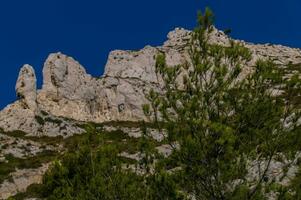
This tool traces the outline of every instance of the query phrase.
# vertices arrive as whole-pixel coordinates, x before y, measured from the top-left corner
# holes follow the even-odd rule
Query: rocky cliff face
[[[148,103],[144,95],[152,88],[160,91],[162,87],[162,82],[155,72],[155,56],[160,52],[165,52],[167,64],[171,66],[182,64],[185,60],[189,59],[186,49],[186,44],[190,37],[191,32],[186,30],[178,28],[168,34],[168,39],[161,47],[155,47],[147,46],[141,50],[137,51],[125,51],[117,50],[110,53],[105,69],[104,75],[100,78],[96,78],[86,73],[85,68],[72,58],[60,53],[51,54],[45,62],[43,72],[43,85],[41,90],[36,90],[36,79],[34,70],[31,66],[27,65],[21,68],[18,80],[16,86],[16,91],[19,98],[16,102],[8,106],[0,112],[0,127],[7,131],[20,130],[35,135],[43,135],[54,136],[61,135],[66,136],[83,131],[75,124],[78,122],[85,122],[89,121],[99,123],[109,121],[135,121],[143,119],[144,115],[141,108],[143,104]],[[251,67],[257,58],[272,59],[281,67],[289,63],[297,65],[301,63],[301,50],[282,46],[269,44],[259,45],[238,41],[250,49],[253,54],[253,59],[244,67],[243,74],[249,73]],[[211,42],[226,45],[229,43],[229,39],[222,31],[214,30]]]

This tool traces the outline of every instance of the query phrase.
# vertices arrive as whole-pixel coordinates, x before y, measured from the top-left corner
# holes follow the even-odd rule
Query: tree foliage
[[[144,113],[160,132],[166,132],[165,142],[171,146],[173,152],[168,158],[157,153],[154,142],[149,139],[146,127],[142,125],[143,136],[139,143],[139,148],[141,159],[136,165],[137,169],[142,169],[142,174],[124,167],[124,162],[119,155],[121,150],[116,145],[105,143],[102,137],[96,137],[98,133],[94,128],[88,127],[88,137],[77,144],[60,161],[56,161],[44,177],[41,191],[42,197],[49,199],[90,199],[121,199],[185,199],[216,200],[266,199],[269,192],[273,192],[281,199],[300,199],[301,189],[301,177],[299,172],[290,185],[282,185],[268,175],[273,162],[292,161],[283,167],[284,178],[288,169],[296,158],[301,146],[300,122],[300,113],[296,96],[301,94],[299,74],[285,79],[285,71],[270,60],[260,60],[253,62],[251,51],[239,43],[229,39],[229,43],[222,45],[212,42],[214,16],[210,9],[206,9],[204,13],[199,13],[197,26],[191,35],[191,40],[187,43],[189,59],[183,65],[171,66],[166,65],[165,53],[161,53],[156,56],[156,73],[164,80],[164,94],[152,90],[146,95],[150,103],[142,107]],[[255,66],[248,67],[251,62]],[[249,69],[250,73],[246,73],[245,69]]]
[[[144,137],[140,140],[139,145],[145,156],[141,161],[134,166],[145,170],[147,174],[140,174],[134,169],[128,166],[133,163],[126,162],[120,155],[122,149],[116,144],[106,143],[103,136],[103,131],[98,131],[90,124],[86,129],[87,131],[86,136],[77,141],[70,147],[70,151],[63,156],[60,160],[54,162],[43,178],[43,183],[41,186],[34,188],[33,193],[42,198],[53,200],[67,200],[71,199],[86,200],[133,200],[169,199],[180,199],[180,196],[176,190],[177,187],[174,182],[166,172],[150,174],[149,164],[153,162],[154,156],[150,154],[154,152],[152,143]]]
[[[192,34],[192,38],[189,44],[189,51],[190,59],[186,64],[175,66],[166,66],[164,53],[157,55],[156,72],[163,77],[165,88],[164,96],[152,90],[149,94],[150,106],[145,106],[146,115],[158,124],[163,124],[159,129],[167,129],[169,143],[178,142],[181,147],[173,152],[172,163],[181,168],[180,174],[181,187],[187,194],[191,194],[197,199],[264,199],[263,190],[268,187],[272,180],[268,180],[268,173],[271,163],[278,156],[286,156],[292,160],[301,146],[294,143],[300,136],[300,127],[297,122],[301,114],[294,108],[290,97],[292,88],[300,88],[300,80],[297,76],[285,81],[283,71],[272,62],[268,60],[258,60],[252,68],[252,73],[246,74],[242,70],[252,58],[249,50],[239,43],[229,39],[229,44],[219,45],[210,41],[214,29],[213,24],[213,14],[209,8],[203,13],[198,15],[198,25]],[[247,176],[252,162],[259,166],[257,176],[252,180]],[[279,97],[278,91],[273,88],[278,85],[286,85],[288,95]]]

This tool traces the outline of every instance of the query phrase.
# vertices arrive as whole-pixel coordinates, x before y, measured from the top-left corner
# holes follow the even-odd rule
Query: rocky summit
[[[36,85],[36,78],[34,69],[29,65],[25,65],[21,68],[16,85],[16,92],[19,99],[0,112],[0,127],[6,131],[20,130],[32,135],[39,136],[43,135],[50,136],[68,136],[82,131],[77,125],[76,127],[76,122],[93,122],[98,123],[112,121],[137,121],[145,118],[142,109],[142,105],[148,102],[144,95],[152,88],[160,91],[162,87],[162,82],[156,73],[155,68],[155,56],[160,52],[164,52],[166,56],[166,61],[169,66],[173,66],[182,64],[189,59],[186,48],[191,35],[190,31],[181,28],[177,28],[168,34],[168,39],[162,46],[156,47],[147,46],[138,51],[131,51],[117,50],[113,51],[109,54],[107,63],[105,67],[105,74],[101,77],[93,77],[85,72],[85,68],[78,62],[71,57],[60,53],[51,53],[45,62],[43,70],[43,84],[42,89],[37,90]],[[242,75],[249,73],[251,67],[258,58],[267,59],[271,59],[281,67],[289,63],[297,65],[301,63],[301,50],[296,48],[291,48],[279,45],[263,44],[254,44],[236,40],[251,50],[253,58],[243,69]],[[228,45],[230,39],[223,32],[216,29],[212,32],[211,42],[223,45]]]
[[[41,89],[37,89],[37,82],[34,68],[27,64],[21,68],[16,84],[16,95],[19,99],[5,108],[0,112],[0,163],[2,167],[0,171],[0,199],[5,199],[9,197],[26,191],[27,187],[32,184],[41,183],[42,177],[55,157],[65,151],[72,146],[72,136],[87,132],[86,124],[91,123],[95,125],[95,131],[102,130],[110,143],[115,140],[122,139],[118,142],[122,147],[120,156],[130,159],[139,160],[141,155],[136,152],[128,153],[129,149],[134,149],[138,139],[143,134],[137,122],[147,120],[141,107],[148,102],[146,96],[151,89],[164,94],[164,86],[162,78],[156,71],[156,56],[160,53],[165,53],[166,63],[170,67],[190,62],[187,43],[191,40],[191,31],[179,28],[168,33],[168,40],[161,46],[157,47],[147,46],[138,51],[115,50],[109,54],[104,73],[102,77],[94,77],[88,74],[83,66],[71,57],[60,53],[51,53],[45,62],[43,70],[43,84]],[[270,59],[279,67],[285,69],[288,77],[301,70],[301,49],[291,48],[279,45],[265,44],[253,44],[238,40],[234,40],[247,48],[252,52],[252,59],[245,64],[238,78],[242,79],[251,72],[257,59]],[[281,179],[284,173],[281,169],[283,164],[277,161],[271,161],[271,168],[267,173],[267,177],[275,177],[281,183],[285,184],[289,182],[288,178],[294,177],[297,171],[296,160],[286,160],[294,165],[287,172],[287,179]],[[178,148],[177,144],[172,145],[162,143],[166,134],[149,127],[150,136],[156,141],[158,152],[164,156],[169,156],[172,151],[171,145]],[[214,29],[210,38],[210,43],[226,46],[230,45],[230,39],[224,32]],[[257,169],[258,163],[250,163],[250,179],[256,177],[261,171]],[[276,95],[281,93],[281,88],[272,88]],[[122,132],[126,135],[111,136]],[[287,65],[294,66],[287,69]],[[129,164],[129,168],[135,168]]]

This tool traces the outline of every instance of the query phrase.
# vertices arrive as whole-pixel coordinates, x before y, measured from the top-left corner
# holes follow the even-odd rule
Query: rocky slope
[[[85,68],[72,58],[61,53],[50,54],[44,65],[43,74],[43,86],[41,90],[36,90],[36,78],[34,70],[31,66],[25,65],[21,68],[18,80],[16,86],[16,91],[19,98],[15,103],[7,106],[4,110],[0,112],[0,127],[6,131],[21,130],[32,135],[39,135],[56,136],[58,135],[67,136],[83,131],[76,126],[76,121],[89,121],[99,123],[109,121],[136,121],[144,118],[141,106],[146,103],[145,94],[150,88],[160,89],[160,79],[155,72],[155,56],[160,52],[166,53],[167,64],[171,66],[182,63],[189,58],[185,50],[186,43],[190,37],[190,31],[178,28],[168,34],[168,39],[161,47],[155,47],[147,46],[141,50],[137,51],[127,51],[117,50],[110,53],[105,69],[104,75],[100,78],[96,78],[86,73]],[[282,46],[269,44],[259,45],[238,41],[250,49],[253,54],[253,58],[245,67],[243,73],[248,73],[249,67],[253,65],[256,59],[261,58],[265,59],[270,58],[280,65],[285,65],[289,63],[297,65],[301,62],[301,50]],[[230,39],[221,31],[215,30],[212,38],[212,42],[227,45]],[[64,120],[67,118],[71,120]]]
[[[40,183],[42,175],[47,169],[50,160],[49,151],[60,153],[61,149],[60,145],[61,139],[55,136],[62,136],[66,138],[75,134],[79,134],[85,131],[81,125],[87,122],[99,123],[117,121],[138,121],[145,118],[141,106],[147,102],[145,95],[151,88],[162,92],[162,78],[155,73],[155,58],[158,53],[164,52],[168,66],[174,66],[186,62],[189,58],[186,45],[190,38],[191,31],[178,28],[168,33],[168,39],[162,46],[156,47],[147,46],[140,51],[127,51],[117,50],[110,53],[105,68],[105,74],[101,77],[97,78],[87,74],[83,66],[72,58],[61,53],[51,54],[45,62],[43,70],[43,89],[37,90],[36,77],[34,68],[29,65],[25,65],[21,68],[16,85],[16,93],[19,99],[5,108],[0,113],[0,165],[11,166],[18,168],[18,163],[28,161],[26,168],[4,173],[3,178],[0,172],[0,199],[6,198],[19,192],[23,192],[31,183]],[[248,74],[258,58],[271,59],[280,67],[293,66],[286,71],[288,76],[301,69],[301,49],[268,44],[258,45],[236,40],[251,50],[253,58],[243,69],[241,78]],[[138,138],[142,134],[139,127],[123,127],[115,124],[103,126],[104,130],[108,132],[115,132],[119,130],[125,133],[131,138]],[[222,32],[215,29],[210,42],[225,45],[229,45],[229,38]],[[269,174],[276,177],[281,175],[279,163],[275,162]],[[167,144],[158,144],[158,151],[167,156],[171,150]],[[151,134],[156,141],[161,142],[165,136],[152,129]],[[53,137],[53,141],[34,138],[24,136],[44,136]],[[137,158],[137,154],[129,154],[125,152],[123,156],[129,158]],[[292,168],[290,172],[292,177],[296,169]],[[43,160],[37,164],[33,165],[36,160]],[[256,170],[250,170],[256,174]]]

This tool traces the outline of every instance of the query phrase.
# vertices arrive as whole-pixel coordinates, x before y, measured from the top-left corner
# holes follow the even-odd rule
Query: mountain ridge
[[[75,59],[60,52],[50,54],[46,60],[43,69],[43,85],[41,89],[37,89],[37,80],[34,68],[26,64],[20,70],[16,85],[16,92],[19,99],[15,102],[5,107],[0,113],[0,138],[5,145],[0,144],[0,163],[10,171],[0,172],[0,182],[4,181],[0,186],[0,198],[7,198],[20,192],[25,192],[29,184],[42,182],[42,177],[54,155],[59,155],[68,149],[68,139],[75,140],[77,136],[84,137],[90,136],[86,134],[92,126],[93,134],[103,130],[102,137],[107,137],[109,143],[113,142],[120,143],[123,152],[119,155],[128,159],[139,160],[139,152],[134,151],[137,146],[137,140],[143,135],[139,121],[147,120],[141,107],[148,102],[146,96],[149,90],[153,89],[159,92],[165,92],[162,77],[156,73],[156,55],[164,53],[167,65],[171,67],[183,64],[190,61],[187,44],[190,40],[191,31],[180,28],[176,28],[168,34],[168,40],[158,47],[147,46],[138,51],[124,50],[114,50],[109,54],[104,73],[101,77],[94,77],[86,72],[85,68]],[[238,79],[242,79],[247,75],[252,73],[253,67],[258,59],[270,59],[279,67],[287,71],[286,76],[290,76],[301,69],[301,49],[285,47],[281,45],[257,44],[236,40],[234,41],[248,48],[252,54],[252,59],[245,64]],[[295,164],[297,161],[293,160],[293,166],[288,170],[286,179],[281,180],[283,164],[275,160],[271,164],[271,168],[267,173],[267,177],[275,177],[285,184],[297,173],[298,169]],[[172,151],[171,145],[162,143],[167,134],[147,126],[150,135],[155,141],[158,152],[168,157]],[[225,46],[230,45],[230,38],[221,31],[214,29],[209,42]],[[257,177],[257,162],[250,166],[251,178]],[[281,88],[274,87],[275,94],[281,94]],[[24,165],[25,160],[29,162]]]
[[[76,126],[76,121],[101,123],[111,121],[137,121],[145,119],[142,109],[142,105],[148,102],[145,96],[150,89],[162,90],[162,80],[157,76],[155,68],[155,58],[158,53],[163,52],[166,54],[166,61],[168,66],[173,66],[185,63],[189,58],[187,51],[187,42],[189,41],[191,32],[182,28],[177,28],[168,34],[168,40],[161,46],[156,47],[146,46],[142,49],[137,51],[115,50],[110,53],[105,67],[104,74],[100,77],[94,77],[87,73],[84,67],[77,61],[71,57],[60,53],[54,53],[49,55],[45,62],[43,69],[43,85],[41,89],[37,90],[36,85],[36,78],[34,68],[28,65],[24,65],[20,71],[16,86],[16,91],[19,98],[16,102],[10,104],[0,112],[0,127],[7,131],[20,130],[36,136],[46,135],[49,136],[68,136],[76,133],[80,133],[81,129]],[[244,66],[242,73],[242,78],[251,71],[250,67],[252,67],[259,58],[264,59],[271,59],[278,65],[282,67],[288,64],[298,65],[301,61],[301,50],[296,48],[291,48],[280,45],[262,44],[255,44],[236,39],[235,41],[245,46],[251,50],[253,57],[251,61]],[[214,29],[210,42],[222,45],[229,45],[230,38],[221,31]],[[47,113],[47,120],[41,121],[37,120],[39,116],[43,116],[42,112]],[[62,123],[51,123],[56,119],[62,121]],[[72,119],[67,122],[64,118]]]

